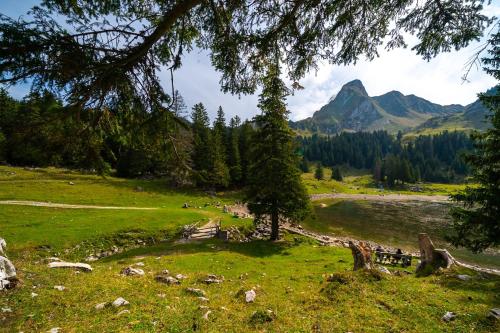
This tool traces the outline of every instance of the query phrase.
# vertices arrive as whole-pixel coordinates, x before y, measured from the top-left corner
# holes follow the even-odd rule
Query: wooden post
[[[359,269],[372,269],[373,267],[372,265],[371,250],[370,246],[366,243],[361,241],[357,244],[349,240],[349,246],[352,252],[353,257],[354,261],[354,266],[353,270],[355,271]]]

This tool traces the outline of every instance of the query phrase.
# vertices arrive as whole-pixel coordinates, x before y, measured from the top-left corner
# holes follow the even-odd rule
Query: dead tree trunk
[[[429,236],[425,233],[420,233],[418,237],[419,241],[420,253],[420,263],[417,267],[416,272],[419,275],[428,275],[433,273],[440,268],[450,268],[453,263],[455,262],[454,258],[450,255],[446,249],[436,249],[433,244]]]
[[[366,243],[361,241],[357,244],[349,240],[349,246],[352,252],[353,257],[354,261],[354,266],[353,270],[355,271],[359,269],[372,269],[372,265],[371,250],[370,246]]]

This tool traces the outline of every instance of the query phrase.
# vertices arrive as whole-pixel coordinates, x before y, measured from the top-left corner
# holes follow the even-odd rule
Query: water
[[[471,263],[479,264],[486,267],[500,268],[500,249],[492,249],[480,254],[475,254],[462,248],[457,249],[445,241],[444,237],[450,230],[451,219],[448,215],[449,204],[445,203],[423,202],[395,202],[333,199],[335,200],[324,200],[315,204],[316,219],[309,219],[303,224],[308,228],[325,233],[374,241],[389,246],[402,248],[407,251],[418,251],[418,233],[427,232],[436,246],[446,248],[459,260]],[[324,208],[320,207],[321,202],[328,205]]]

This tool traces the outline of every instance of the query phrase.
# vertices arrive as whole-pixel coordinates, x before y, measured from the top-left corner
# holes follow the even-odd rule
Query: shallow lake
[[[320,232],[341,236],[349,236],[360,239],[370,240],[393,247],[399,247],[407,251],[413,251],[418,250],[418,233],[423,232],[428,233],[436,246],[447,248],[457,259],[467,262],[496,268],[500,268],[500,249],[489,250],[484,253],[476,254],[461,248],[457,249],[443,239],[450,228],[451,221],[448,215],[450,204],[429,202],[397,202],[333,199],[314,202],[316,215],[316,219],[309,219],[303,223],[306,228]],[[327,204],[323,209],[320,205],[321,203]]]

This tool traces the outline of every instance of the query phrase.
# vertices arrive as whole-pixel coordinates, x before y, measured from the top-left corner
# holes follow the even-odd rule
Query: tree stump
[[[428,275],[433,273],[440,268],[450,268],[454,264],[455,260],[449,253],[446,249],[436,249],[429,236],[425,233],[420,233],[418,237],[420,250],[420,263],[417,267],[416,272],[419,275]]]
[[[366,243],[361,241],[357,244],[349,240],[349,246],[352,252],[353,257],[354,261],[354,266],[353,270],[355,271],[361,269],[372,269],[373,267],[372,265],[371,250],[370,246]]]

